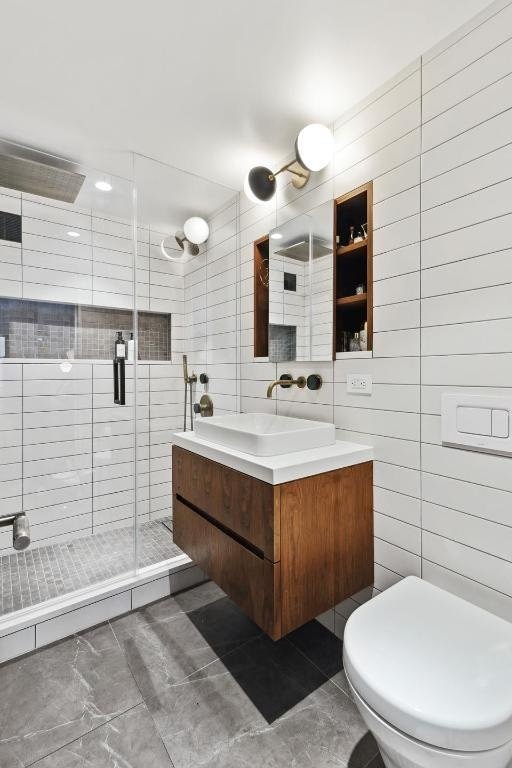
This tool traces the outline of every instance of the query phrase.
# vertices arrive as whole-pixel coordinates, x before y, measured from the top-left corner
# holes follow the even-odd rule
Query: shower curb
[[[196,585],[206,580],[205,573],[184,554],[173,559],[140,569],[136,574],[102,584],[96,588],[76,592],[21,611],[0,620],[0,664],[100,623]]]

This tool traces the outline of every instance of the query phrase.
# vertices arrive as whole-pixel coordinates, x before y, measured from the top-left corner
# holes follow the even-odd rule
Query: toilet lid
[[[356,691],[374,711],[393,726],[416,739],[444,749],[475,752],[498,747],[512,740],[512,624],[416,577],[408,577],[357,609],[349,618],[344,632],[344,661],[347,674]]]

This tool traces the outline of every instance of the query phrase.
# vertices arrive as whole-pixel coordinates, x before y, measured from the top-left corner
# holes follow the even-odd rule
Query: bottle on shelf
[[[131,333],[130,334],[130,338],[127,345],[127,358],[129,362],[133,362],[135,359],[135,341],[133,336],[133,332]]]
[[[126,359],[127,355],[127,342],[123,338],[122,331],[118,331],[117,336],[115,340],[115,346],[114,357],[117,359]]]
[[[360,340],[360,336],[359,332],[355,332],[351,339],[350,344],[350,351],[353,352],[357,351],[361,351]]]
[[[367,322],[365,322],[364,325],[363,329],[360,331],[359,336],[360,350],[363,351],[367,351]]]

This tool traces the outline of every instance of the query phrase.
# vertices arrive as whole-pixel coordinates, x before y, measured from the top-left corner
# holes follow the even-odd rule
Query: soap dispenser
[[[114,358],[119,360],[120,359],[126,359],[127,355],[127,342],[123,338],[122,331],[118,331],[117,336],[115,340]]]

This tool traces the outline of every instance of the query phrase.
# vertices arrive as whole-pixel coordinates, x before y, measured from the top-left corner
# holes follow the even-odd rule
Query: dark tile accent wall
[[[139,359],[144,360],[171,360],[171,315],[146,312],[140,311],[138,318]]]
[[[269,327],[269,358],[270,362],[279,362],[292,361],[296,359],[296,326],[275,325],[271,324]]]
[[[15,358],[56,358],[67,357],[67,353],[75,348],[75,307],[71,305],[29,301],[13,299],[0,299],[0,335],[6,338],[6,357]]]
[[[12,299],[0,299],[0,335],[6,339],[6,357],[40,359],[73,357],[77,359],[110,359],[113,353],[114,339],[117,331],[123,331],[123,337],[128,340],[133,328],[132,311]],[[171,315],[148,312],[139,312],[139,360],[171,360]]]
[[[132,312],[128,310],[120,310],[83,306],[77,306],[77,321],[76,328],[77,334],[76,357],[82,359],[110,359],[113,354],[115,336],[117,331],[123,331],[123,337],[128,340],[133,327]]]

